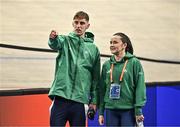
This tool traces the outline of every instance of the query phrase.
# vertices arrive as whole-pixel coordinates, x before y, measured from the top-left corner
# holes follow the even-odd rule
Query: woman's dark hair
[[[132,44],[128,36],[123,33],[120,32],[116,33],[112,36],[116,36],[114,35],[122,37],[121,38],[121,40],[122,42],[127,44],[127,46],[125,50],[125,52],[129,52],[129,53],[133,54],[133,49]]]

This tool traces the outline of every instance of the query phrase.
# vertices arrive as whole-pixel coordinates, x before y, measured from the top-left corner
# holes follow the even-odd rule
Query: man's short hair
[[[86,12],[82,11],[79,11],[74,15],[73,20],[76,19],[86,19],[86,21],[89,21],[89,16]]]

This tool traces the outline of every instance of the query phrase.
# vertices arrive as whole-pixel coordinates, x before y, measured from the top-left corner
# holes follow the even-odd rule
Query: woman
[[[110,59],[103,64],[102,72],[101,74],[100,91],[100,95],[99,118],[99,124],[102,125],[104,124],[104,110],[106,110],[106,121],[105,119],[106,126],[134,126],[136,122],[136,121],[141,122],[145,119],[142,113],[142,108],[145,104],[146,100],[146,88],[144,78],[144,74],[143,69],[140,62],[133,54],[133,48],[130,40],[128,36],[123,33],[115,33],[112,37],[110,41],[110,50],[113,55],[112,55]]]

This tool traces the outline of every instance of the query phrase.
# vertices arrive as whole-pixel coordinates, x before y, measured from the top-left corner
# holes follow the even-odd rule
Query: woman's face
[[[110,41],[110,50],[112,54],[117,55],[121,53],[124,53],[125,51],[125,47],[126,49],[127,44],[122,42],[121,39],[121,37],[117,35],[116,35],[112,36],[112,37]]]

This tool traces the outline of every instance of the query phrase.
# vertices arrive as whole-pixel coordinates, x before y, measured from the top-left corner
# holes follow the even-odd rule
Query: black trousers
[[[83,126],[85,127],[86,123],[86,118],[84,104],[82,103],[77,102],[70,100],[65,99],[65,98],[55,96],[54,104],[52,106],[50,116],[50,125],[51,127],[56,126],[65,126],[67,121],[69,121],[70,126]]]
[[[114,127],[112,126],[117,127],[135,127],[135,118],[134,109],[123,110],[119,109],[106,109],[106,126],[109,127]]]

